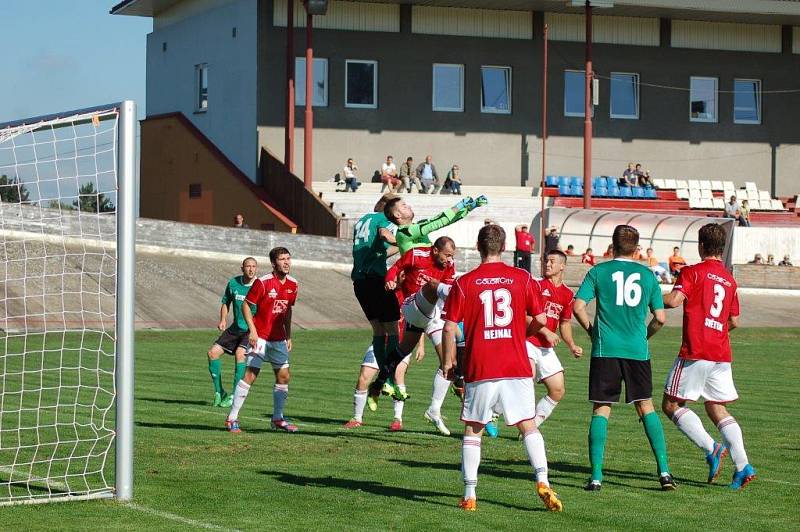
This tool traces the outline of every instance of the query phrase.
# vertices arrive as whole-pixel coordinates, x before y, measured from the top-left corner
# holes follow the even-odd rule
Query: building
[[[398,161],[432,154],[440,173],[458,162],[468,184],[538,184],[541,166],[543,29],[549,29],[547,173],[580,175],[583,167],[584,11],[565,0],[411,0],[400,2],[330,0],[326,16],[314,16],[314,179],[332,178],[349,156],[359,163],[362,179],[370,177],[388,153]],[[695,2],[691,0],[614,0],[614,7],[594,10],[593,63],[599,87],[594,115],[593,174],[619,175],[629,160],[642,163],[655,176],[753,181],[776,196],[797,193],[800,172],[800,1]],[[115,14],[153,17],[154,28],[147,40],[147,118],[181,112],[249,178],[258,184],[261,147],[283,158],[286,99],[287,0],[125,0],[111,10]],[[302,176],[305,30],[306,14],[301,1],[294,0],[297,124],[295,173]]]

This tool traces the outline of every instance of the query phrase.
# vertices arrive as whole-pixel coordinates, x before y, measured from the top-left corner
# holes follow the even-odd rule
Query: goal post
[[[108,498],[130,501],[133,493],[133,437],[135,228],[136,204],[136,109],[133,101],[117,103],[0,124],[0,505]]]

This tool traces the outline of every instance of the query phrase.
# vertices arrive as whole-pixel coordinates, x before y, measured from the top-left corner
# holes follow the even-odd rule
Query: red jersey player
[[[549,341],[558,344],[558,336],[542,328],[546,323],[542,304],[535,290],[534,281],[528,272],[503,264],[501,255],[505,247],[505,231],[498,225],[486,225],[479,231],[477,245],[482,263],[475,269],[456,280],[445,303],[444,368],[446,374],[452,372],[456,362],[455,340],[459,321],[463,321],[466,350],[463,361],[465,393],[462,415],[465,427],[462,449],[462,471],[466,492],[459,506],[466,510],[476,510],[475,490],[480,459],[481,436],[495,411],[502,412],[509,426],[516,425],[522,437],[528,456],[537,478],[537,493],[550,511],[561,511],[564,507],[547,480],[547,462],[543,438],[533,421],[535,414],[535,400],[531,366],[527,356],[525,341],[527,334],[542,330]],[[529,327],[529,316],[534,318]]]
[[[270,251],[269,256],[274,271],[255,280],[246,297],[246,303],[256,306],[255,318],[248,305],[243,305],[243,316],[249,327],[249,350],[247,354],[247,370],[244,377],[237,386],[232,407],[226,422],[229,432],[240,432],[238,414],[264,362],[270,362],[275,375],[275,384],[273,390],[274,405],[271,423],[272,428],[289,432],[295,432],[299,429],[284,418],[283,411],[288,395],[288,386],[290,381],[289,362],[289,353],[292,349],[291,336],[292,308],[296,301],[298,289],[298,283],[289,273],[291,266],[291,254],[286,248],[276,247]]]
[[[567,262],[567,256],[560,250],[551,250],[546,258],[544,279],[538,281],[538,291],[543,303],[547,322],[546,329],[555,333],[559,331],[565,343],[576,358],[582,356],[582,348],[574,343],[571,324],[574,292],[562,282]],[[535,422],[538,427],[549,417],[564,395],[564,371],[552,343],[541,332],[528,338],[526,348],[531,365],[535,367],[534,374],[538,382],[544,382],[548,393],[537,403]]]
[[[738,396],[732,377],[729,331],[738,326],[739,306],[736,283],[731,273],[727,271],[721,261],[727,239],[725,230],[717,224],[708,224],[699,229],[698,247],[702,262],[695,265],[682,267],[680,276],[671,293],[664,296],[664,306],[672,308],[683,305],[683,339],[679,354],[666,380],[662,410],[688,438],[705,452],[709,468],[708,483],[713,482],[719,475],[722,462],[728,451],[735,465],[735,471],[730,488],[739,490],[755,478],[755,471],[748,461],[740,426],[727,410],[726,405],[736,400]],[[696,401],[702,396],[705,400],[705,411],[721,433],[723,443],[717,443],[706,431],[699,416],[685,406],[688,401]]]

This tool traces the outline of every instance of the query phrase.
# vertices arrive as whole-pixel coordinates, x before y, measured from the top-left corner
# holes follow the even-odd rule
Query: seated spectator
[[[656,188],[650,176],[649,171],[641,169],[641,164],[636,164],[636,170],[639,187],[652,188]]]
[[[346,164],[343,169],[343,174],[345,178],[346,186],[344,191],[346,192],[350,191],[355,192],[359,188],[361,184],[358,180],[357,175],[358,167],[352,158],[348,158]]]
[[[668,261],[668,265],[670,273],[674,276],[678,276],[682,268],[687,265],[686,261],[680,254],[680,247],[673,247],[673,255],[669,257]]]
[[[567,246],[565,253],[565,254],[569,256],[574,256],[575,254],[574,250],[574,246],[571,244]]]
[[[631,258],[638,261],[643,260],[642,253],[641,255],[642,248],[641,246],[637,246],[636,250]]]
[[[417,167],[417,174],[422,184],[422,193],[437,194],[441,187],[435,165],[432,162],[432,156],[427,154],[425,161]]]
[[[240,213],[239,213],[235,215],[233,227],[236,228],[249,229],[249,225],[244,222],[244,218],[242,214]]]
[[[638,177],[636,173],[636,169],[634,163],[630,162],[627,169],[623,173],[622,177],[619,181],[619,185],[623,187],[634,187],[638,186]]]
[[[460,169],[458,165],[453,165],[451,169],[448,173],[445,180],[444,184],[444,188],[452,193],[452,194],[461,195],[461,190],[462,180],[460,172]]]
[[[748,200],[742,200],[740,211],[741,216],[740,225],[751,227],[750,218],[750,210]]]
[[[556,249],[561,250],[561,248],[559,245],[559,241],[558,228],[555,226],[551,226],[545,229],[545,255],[551,251]]]
[[[663,282],[671,284],[672,280],[670,273],[665,264],[659,262],[655,256],[652,248],[647,248],[646,253],[648,266],[658,279]]]
[[[763,264],[767,265],[771,265],[774,266],[776,265],[774,257],[774,255],[769,253],[766,262]]]
[[[793,266],[793,265],[790,261],[790,255],[786,254],[788,255],[784,255],[783,260],[778,263],[778,266]]]
[[[586,252],[581,256],[581,262],[592,266],[596,265],[595,258],[592,252],[592,248],[587,248]]]
[[[603,258],[613,258],[613,245],[611,244],[610,243],[606,251],[603,255]]]
[[[397,177],[397,168],[393,161],[393,157],[390,155],[386,157],[386,162],[381,165],[381,181],[383,184],[380,192],[383,193],[387,190],[392,193],[396,192],[401,184],[401,180]]]
[[[401,164],[400,172],[401,188],[405,189],[409,194],[412,190],[412,186],[416,186],[418,192],[422,192],[422,185],[418,177],[417,170],[413,163],[413,157],[408,157],[405,163]]]
[[[747,263],[750,264],[754,264],[763,265],[764,263],[762,255],[760,253],[756,253],[753,260]]]
[[[725,204],[724,217],[733,219],[737,220],[738,224],[741,226],[745,226],[745,221],[741,213],[741,208],[737,200],[735,195],[731,195],[729,202]]]

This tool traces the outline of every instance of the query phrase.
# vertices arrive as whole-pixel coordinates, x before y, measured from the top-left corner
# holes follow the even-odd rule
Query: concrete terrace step
[[[464,185],[462,188],[462,195],[477,196],[483,194],[493,197],[532,197],[538,188],[531,187],[499,186],[476,186]],[[315,181],[312,186],[315,192],[332,193],[339,195],[346,193],[336,192],[336,183],[329,181]],[[382,183],[373,183],[362,183],[357,192],[348,194],[379,194],[382,187]],[[437,195],[447,197],[453,195],[447,194],[439,194]],[[415,187],[412,195],[418,195]]]

